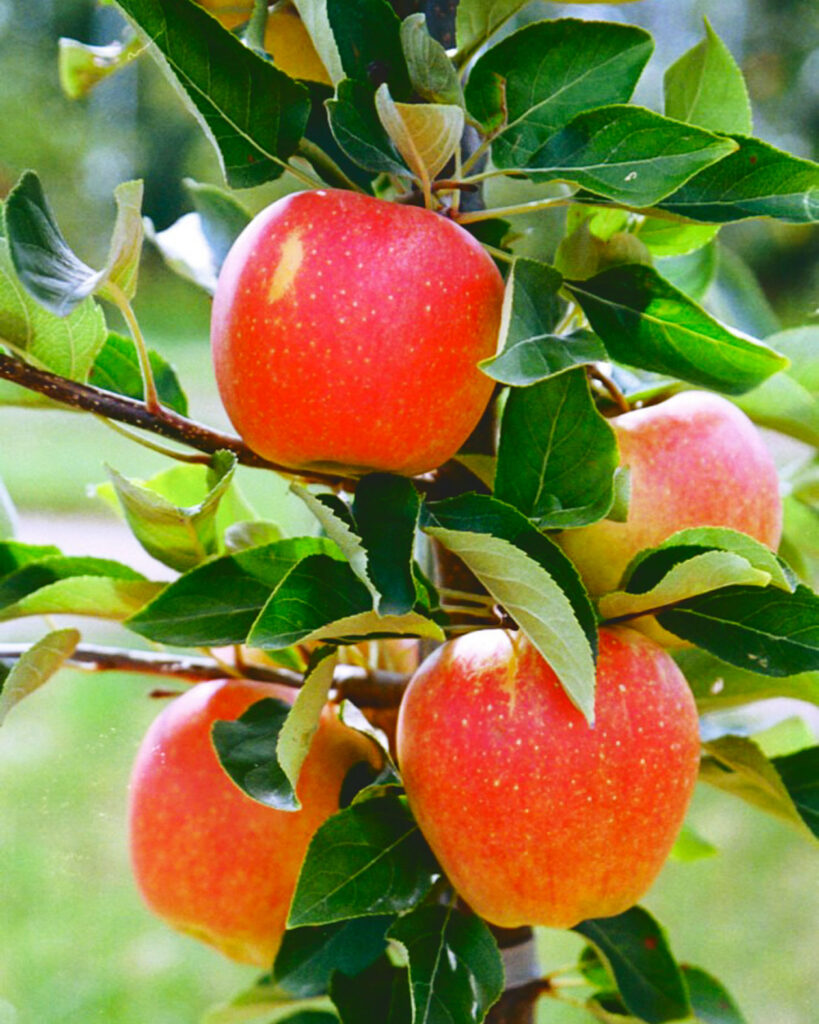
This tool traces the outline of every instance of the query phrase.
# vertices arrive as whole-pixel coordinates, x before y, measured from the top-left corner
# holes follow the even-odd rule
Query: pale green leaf
[[[417,104],[397,103],[392,100],[387,85],[383,83],[375,93],[376,110],[384,128],[407,164],[421,181],[430,182],[437,176],[455,152],[464,129],[464,114],[461,107],[450,104]]]
[[[80,640],[80,632],[75,629],[64,629],[51,632],[32,645],[16,662],[2,684],[0,691],[0,725],[11,708],[50,679],[53,675],[73,653]]]

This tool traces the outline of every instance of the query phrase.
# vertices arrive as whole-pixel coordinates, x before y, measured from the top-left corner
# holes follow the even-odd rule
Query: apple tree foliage
[[[447,589],[433,582],[429,552],[445,549],[481,584],[470,623],[517,623],[553,665],[573,702],[589,717],[593,710],[597,625],[655,612],[662,627],[692,644],[677,656],[704,714],[778,695],[819,703],[819,599],[810,587],[818,553],[819,327],[803,327],[756,339],[718,320],[702,301],[717,269],[720,226],[761,216],[805,226],[819,221],[819,167],[754,137],[743,74],[713,29],[666,71],[662,112],[630,102],[654,45],[642,27],[569,18],[515,21],[528,0],[465,0],[401,18],[387,0],[294,0],[333,85],[291,79],[258,45],[265,6],[258,3],[249,25],[230,32],[191,0],[117,0],[129,29],[104,64],[81,42],[63,40],[61,75],[66,92],[77,97],[145,49],[172,80],[220,155],[223,184],[188,183],[192,212],[167,232],[149,232],[171,267],[211,292],[225,252],[250,217],[241,191],[290,174],[295,187],[340,187],[444,210],[486,245],[506,277],[506,300],[498,353],[481,367],[499,385],[497,443],[470,443],[452,464],[419,481],[374,473],[341,490],[332,479],[291,484],[316,519],[314,536],[288,537],[245,502],[233,479],[237,462],[255,463],[239,443],[188,420],[184,387],[162,353],[147,350],[131,311],[145,231],[139,181],[120,184],[108,259],[100,269],[84,264],[65,241],[35,172],[24,174],[4,203],[0,249],[0,368],[5,402],[61,402],[129,423],[205,453],[198,463],[179,462],[150,481],[130,480],[112,468],[100,494],[117,507],[144,549],[179,575],[170,583],[151,581],[122,563],[15,541],[4,495],[0,524],[0,617],[88,615],[122,621],[139,637],[180,649],[246,645],[304,680],[293,710],[267,700],[214,732],[224,769],[252,797],[284,810],[299,807],[293,787],[320,710],[337,679],[339,651],[362,640],[416,636],[432,644],[465,624]],[[480,1024],[504,991],[503,961],[489,926],[456,903],[407,806],[398,770],[386,751],[382,775],[351,780],[344,807],[317,832],[303,866],[281,952],[257,986],[209,1015],[208,1021]],[[553,533],[628,514],[628,484],[607,415],[690,385],[728,395],[759,424],[801,442],[806,455],[785,482],[786,534],[778,555],[735,530],[685,530],[633,559],[617,590],[593,601]],[[589,942],[575,970],[589,1013],[604,1020],[742,1022],[742,1013],[720,983],[700,968],[677,965],[661,927],[639,906],[615,918],[585,921],[575,929]],[[703,750],[702,779],[792,823],[809,841],[819,835],[819,748],[810,747],[770,760],[749,736],[712,734]],[[79,631],[57,628],[4,668],[0,716],[82,650]],[[109,331],[102,302],[123,311],[131,337]],[[354,705],[343,703],[344,721],[384,743]],[[554,239],[548,260],[528,244],[539,225]]]

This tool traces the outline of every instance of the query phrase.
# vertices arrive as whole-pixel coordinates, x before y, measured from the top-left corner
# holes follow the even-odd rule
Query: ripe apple
[[[314,190],[286,196],[262,211],[236,240],[222,268],[214,298],[211,333],[216,378],[225,407],[235,428],[253,450],[270,460],[295,469],[314,469],[355,474],[376,470],[412,475],[435,468],[455,453],[477,423],[490,398],[494,383],[477,368],[478,361],[496,352],[504,282],[490,257],[464,229],[437,213],[340,190]]]
[[[702,526],[720,526],[742,531],[775,549],[781,537],[782,511],[775,464],[754,424],[731,401],[705,391],[686,391],[660,403],[620,415],[609,421],[616,432],[622,464],[630,469],[630,499],[627,522],[605,520],[577,529],[564,531],[558,539],[594,595],[615,590],[630,560],[642,549],[655,546],[680,529]]]
[[[327,705],[300,775],[297,792],[303,808],[296,812],[281,811],[256,802],[242,792],[223,771],[211,741],[211,727],[216,720],[235,720],[253,703],[269,696],[292,703],[293,691],[276,685],[233,679],[198,684],[170,703],[152,723],[139,749],[130,783],[130,833],[132,861],[137,884],[148,906],[171,925],[210,944],[230,958],[268,968],[278,948],[301,863],[313,833],[338,808],[339,792],[347,770],[355,763],[374,760],[374,744],[341,723],[331,706]]]
[[[431,655],[414,675],[401,706],[398,725],[398,757],[409,802],[422,831],[460,896],[480,915],[497,926],[543,925],[567,929],[587,918],[616,915],[636,903],[657,876],[681,825],[699,769],[698,717],[687,682],[669,655],[657,644],[631,629],[601,629],[595,725],[591,728],[566,695],[552,669],[523,634],[499,630],[477,631],[448,642]]]

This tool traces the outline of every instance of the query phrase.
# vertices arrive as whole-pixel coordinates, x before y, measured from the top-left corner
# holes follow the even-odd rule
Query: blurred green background
[[[157,708],[149,678],[65,672],[14,710],[0,731],[0,1024],[185,1024],[253,979],[254,973],[165,928],[142,908],[129,875],[125,822],[127,775],[137,744]],[[146,181],[145,212],[161,230],[189,209],[182,176],[220,183],[218,163],[177,95],[148,61],[140,61],[78,103],[61,96],[56,69],[57,38],[62,35],[100,44],[116,37],[121,24],[114,8],[80,0],[0,0],[0,197],[27,166],[37,169],[69,242],[92,264],[103,259],[114,215],[112,190],[120,181],[142,176]],[[690,821],[720,851],[714,858],[691,864],[670,862],[645,903],[666,926],[676,955],[716,973],[733,992],[751,1024],[814,1024],[817,1019],[815,988],[818,905],[814,848],[786,827],[718,792],[702,791],[695,800]],[[659,108],[663,69],[700,38],[705,14],[744,66],[753,98],[757,135],[798,154],[815,158],[819,137],[819,7],[814,0],[646,0],[621,7],[540,5],[533,12],[635,21],[653,30],[658,45],[638,98]],[[165,467],[165,460],[124,440],[90,417],[60,412],[0,408],[0,474],[20,511],[22,540],[57,542],[69,553],[110,554],[158,575],[159,571],[87,487],[104,479],[104,461],[130,476],[146,476]],[[188,392],[192,416],[225,428],[208,359],[208,298],[167,271],[155,252],[147,246],[136,309],[149,342],[175,364]],[[762,286],[752,303],[769,330],[805,322],[814,310],[819,280],[819,232],[753,222],[722,232],[729,246],[748,261]],[[297,531],[301,513],[267,475],[244,470],[241,483],[263,515]],[[573,959],[580,943],[574,936],[544,931],[540,936],[544,965],[551,969]],[[110,643],[133,642],[119,627],[82,622],[84,638]],[[0,643],[41,636],[43,623],[28,621],[0,626]],[[589,1018],[542,1001],[541,1021],[564,1022]],[[256,208],[272,194],[263,189],[245,200]]]

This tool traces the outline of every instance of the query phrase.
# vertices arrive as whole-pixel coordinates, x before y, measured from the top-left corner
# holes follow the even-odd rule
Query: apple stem
[[[624,413],[629,412],[631,408],[630,404],[619,388],[610,377],[594,365],[588,365],[587,370],[588,376],[602,384],[617,407],[619,413]]]

